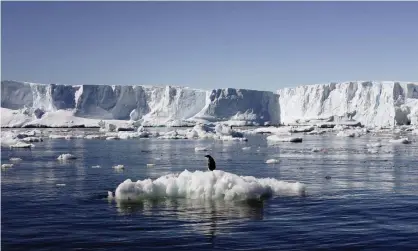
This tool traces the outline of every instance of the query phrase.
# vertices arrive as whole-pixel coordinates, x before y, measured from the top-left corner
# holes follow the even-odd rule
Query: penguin
[[[216,169],[216,164],[214,159],[209,155],[205,155],[204,157],[208,158],[208,168],[211,172],[212,171]]]

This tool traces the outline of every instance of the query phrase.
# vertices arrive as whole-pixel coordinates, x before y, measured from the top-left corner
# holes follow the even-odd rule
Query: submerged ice
[[[185,170],[178,174],[171,174],[163,176],[155,180],[149,179],[134,181],[128,179],[121,183],[116,189],[114,194],[114,198],[119,201],[136,201],[146,199],[171,198],[181,198],[207,200],[217,199],[230,201],[235,200],[241,201],[242,200],[261,199],[273,196],[279,196],[294,195],[298,196],[305,195],[306,189],[304,184],[297,182],[292,183],[278,180],[273,178],[258,178],[251,176],[241,176],[220,170],[208,171],[196,171],[192,172]],[[113,198],[113,193],[109,193]]]

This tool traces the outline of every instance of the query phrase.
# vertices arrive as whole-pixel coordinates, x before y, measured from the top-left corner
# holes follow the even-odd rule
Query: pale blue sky
[[[349,80],[385,80],[418,81],[418,2],[165,2],[2,2],[2,80],[9,79],[45,83],[78,84],[136,84],[179,85],[205,89],[229,87],[272,90],[287,86]]]

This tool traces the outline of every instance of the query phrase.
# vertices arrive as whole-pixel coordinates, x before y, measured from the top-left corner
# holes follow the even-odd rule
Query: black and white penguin
[[[216,164],[214,159],[209,155],[205,155],[204,157],[208,158],[208,168],[211,172],[212,171],[216,169]]]

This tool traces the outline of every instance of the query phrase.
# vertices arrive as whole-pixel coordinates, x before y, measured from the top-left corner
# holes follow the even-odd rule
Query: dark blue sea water
[[[10,163],[9,158],[19,157],[24,160],[1,173],[1,240],[2,250],[165,250],[316,250],[320,249],[343,250],[418,250],[418,146],[417,137],[411,145],[400,145],[385,143],[386,138],[381,137],[383,145],[377,154],[367,153],[366,144],[376,142],[377,137],[368,135],[358,138],[343,138],[326,135],[322,136],[304,136],[304,143],[282,143],[278,146],[268,146],[264,136],[250,136],[248,142],[225,142],[209,140],[163,140],[153,139],[117,140],[113,141],[77,139],[70,140],[56,139],[46,139],[31,150],[12,150],[2,147],[1,156],[2,163]],[[205,152],[195,152],[194,147],[210,145],[219,169],[237,174],[254,176],[258,178],[269,177],[289,181],[299,181],[307,184],[307,195],[303,197],[297,196],[275,197],[262,202],[232,203],[217,201],[196,202],[180,199],[149,201],[134,204],[118,205],[107,199],[107,190],[114,191],[120,183],[129,178],[134,180],[159,177],[166,174],[184,171],[206,170]],[[55,160],[61,153],[73,153],[78,159],[63,163]],[[266,159],[278,158],[282,161],[274,165],[265,164]],[[111,167],[118,164],[126,165],[124,171],[118,172]],[[313,147],[326,148],[327,152],[311,153]],[[155,167],[146,167],[147,163],[155,163]],[[250,150],[243,150],[243,146],[251,146]],[[91,168],[98,164],[102,168]]]

